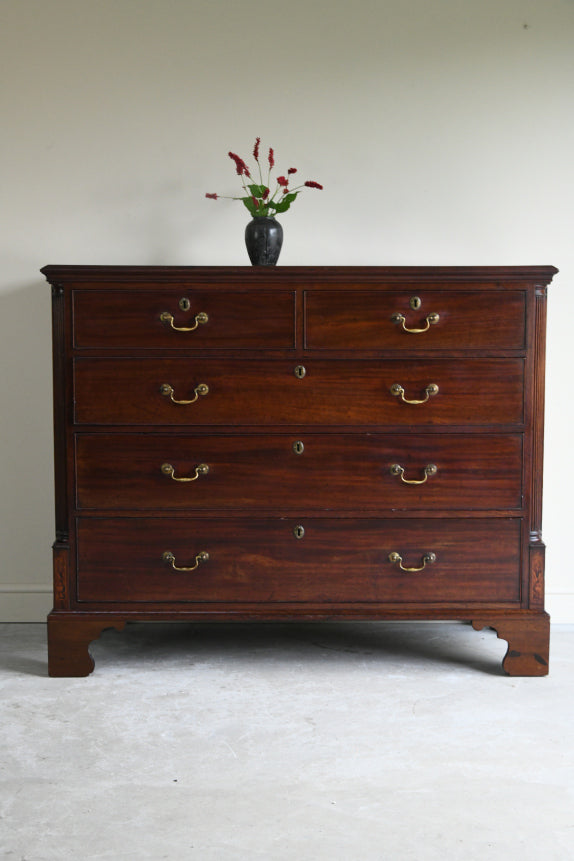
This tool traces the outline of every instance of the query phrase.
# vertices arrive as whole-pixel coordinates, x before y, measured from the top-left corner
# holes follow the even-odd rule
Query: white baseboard
[[[0,623],[27,622],[45,622],[47,615],[52,608],[52,590],[48,587],[40,587],[36,585],[8,584],[1,584],[0,589]]]
[[[45,622],[47,615],[52,608],[52,594],[50,588],[33,585],[11,584],[1,584],[0,589],[0,623],[21,622]],[[551,593],[546,595],[546,608],[550,615],[553,624],[574,624],[574,593]]]
[[[547,593],[545,603],[546,610],[550,615],[552,624],[574,624],[574,593]]]

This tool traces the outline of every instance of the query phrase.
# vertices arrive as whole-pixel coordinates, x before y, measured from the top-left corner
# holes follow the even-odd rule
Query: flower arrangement
[[[254,181],[249,167],[241,157],[232,152],[228,153],[229,157],[234,161],[237,175],[240,176],[245,195],[238,197],[234,197],[212,193],[206,193],[206,198],[216,200],[220,198],[236,200],[241,200],[253,217],[272,217],[279,213],[285,213],[304,188],[313,188],[322,190],[323,186],[314,181],[307,181],[294,187],[289,188],[293,175],[297,173],[297,169],[292,167],[288,169],[286,175],[277,176],[274,192],[270,193],[271,172],[275,166],[274,150],[269,148],[267,159],[268,163],[267,178],[265,183],[263,177],[263,171],[259,156],[260,144],[260,138],[256,137],[253,154],[257,169],[259,184]]]

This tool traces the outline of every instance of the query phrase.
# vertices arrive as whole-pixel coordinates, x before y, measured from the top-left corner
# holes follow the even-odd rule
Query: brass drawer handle
[[[425,398],[421,399],[407,399],[405,396],[405,390],[400,384],[396,383],[391,386],[390,391],[393,396],[400,397],[404,403],[416,405],[426,403],[430,397],[435,396],[439,391],[438,385],[433,383],[428,384],[425,388]]]
[[[202,463],[195,467],[195,475],[191,477],[176,477],[174,467],[168,463],[164,463],[161,467],[161,472],[175,481],[180,482],[192,482],[198,479],[202,475],[207,475],[209,472],[209,464]]]
[[[422,558],[422,567],[405,567],[402,563],[402,558],[398,552],[391,552],[388,558],[391,563],[397,564],[402,571],[409,573],[416,573],[424,570],[427,564],[433,564],[436,560],[436,554],[432,552],[425,553]]]
[[[197,569],[201,563],[206,563],[209,559],[209,555],[207,552],[203,551],[197,554],[195,558],[195,565],[187,567],[185,566],[178,567],[175,563],[175,555],[170,551],[165,551],[162,555],[163,561],[170,563],[172,568],[177,571],[193,571]]]
[[[393,323],[401,325],[403,331],[413,334],[420,334],[429,330],[430,326],[438,323],[440,318],[438,313],[432,313],[427,316],[425,320],[426,324],[424,328],[408,328],[406,325],[406,319],[402,313],[397,312],[392,315],[391,319]]]
[[[402,483],[409,485],[420,485],[426,483],[429,476],[434,476],[438,471],[436,464],[428,464],[424,469],[424,478],[420,480],[412,480],[404,478],[404,468],[398,464],[393,464],[390,468],[390,473],[395,476],[399,476]]]
[[[196,386],[194,390],[194,398],[190,400],[179,400],[174,398],[174,388],[169,384],[165,383],[160,386],[160,391],[163,396],[169,397],[173,403],[181,405],[188,405],[196,402],[200,396],[204,396],[208,394],[210,388],[205,384],[201,383]]]
[[[172,314],[167,311],[165,311],[160,314],[161,321],[169,324],[174,331],[183,332],[194,332],[199,326],[207,323],[209,318],[205,312],[199,312],[195,317],[195,324],[191,327],[180,327],[174,325],[174,318]]]

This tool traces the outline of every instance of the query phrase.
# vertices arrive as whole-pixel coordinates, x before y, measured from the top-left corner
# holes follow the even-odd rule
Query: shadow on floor
[[[504,675],[501,663],[507,647],[506,642],[498,640],[494,631],[477,632],[466,623],[383,622],[340,623],[321,622],[317,623],[167,623],[128,623],[123,633],[108,629],[90,649],[97,663],[136,665],[143,669],[151,659],[164,665],[192,665],[200,662],[219,661],[236,663],[272,661],[276,665],[288,666],[302,662],[325,665],[334,663],[375,662],[388,669],[399,666],[434,664],[463,667],[494,675]]]
[[[431,670],[441,667],[458,667],[494,675],[504,675],[501,664],[507,644],[497,638],[493,630],[476,632],[466,623],[405,622],[228,623],[128,623],[122,633],[110,628],[89,646],[97,668],[172,669],[214,662],[232,665],[271,662],[278,667],[318,664],[324,667],[336,664],[375,663],[388,671],[408,670],[409,666]],[[46,677],[47,669],[45,625],[2,625],[0,656],[0,670],[31,676]]]

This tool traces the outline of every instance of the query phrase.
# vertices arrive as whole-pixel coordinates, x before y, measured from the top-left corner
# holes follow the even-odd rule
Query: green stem
[[[260,178],[260,184],[263,185],[262,172],[261,165],[259,159],[255,159],[256,163],[257,164]]]

